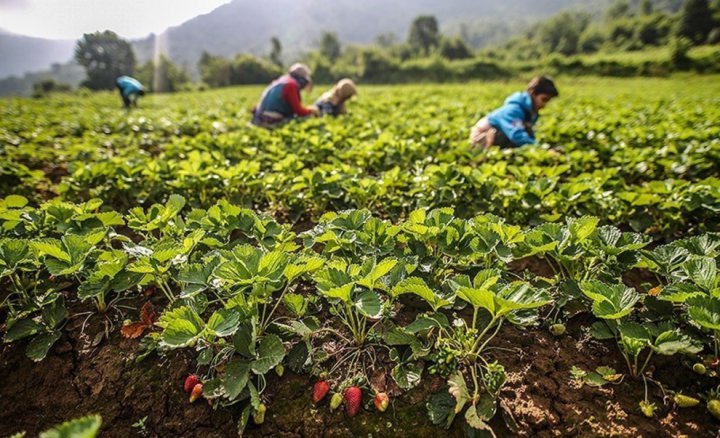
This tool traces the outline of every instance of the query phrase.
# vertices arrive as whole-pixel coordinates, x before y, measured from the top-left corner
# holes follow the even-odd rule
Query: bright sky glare
[[[177,25],[200,14],[206,13],[231,0],[0,0],[0,28],[18,34],[55,39],[78,39],[85,33],[108,29],[113,31],[126,38],[138,38],[146,36],[151,32],[159,33],[171,26]]]

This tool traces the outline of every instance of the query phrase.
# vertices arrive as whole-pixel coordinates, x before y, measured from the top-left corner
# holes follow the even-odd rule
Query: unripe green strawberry
[[[375,397],[374,402],[376,409],[380,412],[385,412],[389,404],[389,398],[387,394],[383,392],[379,393],[377,393]]]
[[[196,400],[202,396],[203,387],[203,383],[197,383],[193,388],[189,399],[190,403],[192,403]]]
[[[334,393],[331,399],[330,403],[330,407],[333,411],[339,407],[342,403],[343,402],[343,398],[341,393]]]
[[[707,407],[710,412],[716,419],[720,420],[720,400],[716,399],[712,399],[707,402]]]
[[[551,333],[555,336],[561,336],[566,333],[566,326],[563,324],[559,323],[557,324],[553,324],[550,328]]]
[[[267,409],[265,404],[261,402],[256,412],[254,413],[253,418],[255,424],[260,425],[264,423],[265,415]]]
[[[680,407],[692,407],[697,406],[700,402],[699,400],[679,393],[676,393],[673,398],[675,403]]]
[[[693,365],[693,371],[698,374],[703,375],[705,375],[707,371],[707,370],[704,364],[700,363],[697,363]]]
[[[284,366],[281,364],[280,364],[276,366],[275,369],[276,374],[280,377],[282,377],[284,373]]]

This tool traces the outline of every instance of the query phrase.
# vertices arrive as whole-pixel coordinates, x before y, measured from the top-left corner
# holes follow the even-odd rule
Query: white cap
[[[310,83],[312,81],[311,76],[311,70],[306,64],[300,63],[295,63],[289,68],[288,72],[290,75],[307,79]]]

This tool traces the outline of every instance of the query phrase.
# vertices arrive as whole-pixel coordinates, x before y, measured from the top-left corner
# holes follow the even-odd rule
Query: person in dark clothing
[[[551,99],[560,95],[551,77],[540,76],[533,79],[528,86],[527,91],[515,93],[507,98],[503,106],[484,117],[472,128],[471,137],[471,143],[475,146],[489,147],[495,145],[505,148],[512,148],[536,144],[533,128],[539,117],[539,111],[545,107]]]
[[[131,105],[137,107],[137,101],[139,96],[143,96],[145,93],[145,88],[137,79],[124,75],[116,78],[116,86],[120,93],[125,108],[129,109]]]

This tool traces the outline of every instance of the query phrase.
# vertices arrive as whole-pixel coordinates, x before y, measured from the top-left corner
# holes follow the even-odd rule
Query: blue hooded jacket
[[[508,139],[515,145],[519,147],[528,144],[535,144],[535,137],[526,129],[526,125],[531,126],[535,124],[539,116],[533,112],[533,108],[532,99],[529,93],[526,91],[515,93],[506,99],[504,106],[490,113],[487,117],[491,126],[503,132]]]
[[[137,94],[141,91],[144,91],[144,86],[140,82],[133,78],[129,76],[123,76],[117,77],[116,81],[116,85],[121,89],[123,96],[127,97],[133,94]]]

